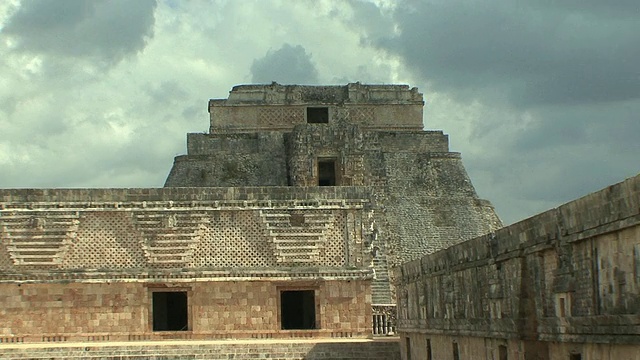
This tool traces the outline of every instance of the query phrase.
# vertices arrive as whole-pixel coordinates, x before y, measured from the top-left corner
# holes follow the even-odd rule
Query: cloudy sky
[[[51,187],[161,187],[176,155],[186,153],[186,133],[208,130],[207,99],[225,97],[233,84],[256,83],[342,84],[358,81],[365,83],[403,83],[419,87],[426,97],[424,128],[441,130],[450,135],[451,150],[462,152],[464,163],[480,196],[493,202],[504,223],[511,223],[637,174],[640,170],[640,4],[637,0],[490,0],[437,0],[407,1],[381,0],[257,1],[99,0],[1,0],[0,5],[0,188]]]

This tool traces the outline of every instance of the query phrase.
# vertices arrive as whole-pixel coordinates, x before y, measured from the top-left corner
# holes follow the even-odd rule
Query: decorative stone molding
[[[260,210],[261,223],[272,245],[272,249],[278,263],[287,264],[315,264],[325,251],[325,245],[327,241],[327,233],[334,225],[334,216],[331,211],[313,210],[298,211],[294,210]]]
[[[79,222],[79,213],[75,211],[63,211],[45,214],[33,211],[27,212],[15,212],[3,213],[0,219],[0,237],[5,244],[10,258],[15,266],[57,267],[61,262],[66,249],[76,236]]]
[[[206,282],[229,281],[254,281],[258,280],[273,281],[292,281],[305,280],[322,281],[345,280],[370,280],[374,276],[371,269],[356,269],[352,270],[338,269],[304,268],[304,269],[289,268],[278,270],[254,270],[246,269],[235,271],[164,271],[134,273],[118,272],[92,272],[72,273],[68,272],[28,273],[19,274],[13,273],[7,273],[0,279],[0,283],[35,283],[68,282],[66,281],[93,283],[132,282],[154,283],[159,282]]]
[[[177,212],[169,211],[165,212],[151,211],[134,211],[132,215],[136,229],[142,233],[143,242],[142,247],[150,264],[165,267],[187,267],[191,262],[195,248],[200,239],[200,226],[206,222],[206,213],[198,212]]]

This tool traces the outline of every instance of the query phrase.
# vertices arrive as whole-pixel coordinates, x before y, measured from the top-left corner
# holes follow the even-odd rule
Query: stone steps
[[[399,344],[397,339],[381,340],[363,340],[348,341],[325,341],[321,340],[307,341],[303,340],[289,341],[227,341],[191,342],[187,341],[177,342],[173,341],[166,344],[161,342],[143,343],[132,342],[113,345],[106,343],[92,343],[62,344],[58,346],[47,344],[20,344],[0,345],[0,358],[9,360],[42,359],[56,360],[61,359],[119,359],[123,360],[144,359],[161,359],[165,360],[182,359],[232,359],[236,360],[255,359],[311,360],[386,359],[393,360],[400,359]]]
[[[386,304],[395,302],[392,298],[390,289],[389,278],[387,267],[386,255],[384,251],[380,251],[373,263],[377,278],[372,281],[372,302],[375,304]]]

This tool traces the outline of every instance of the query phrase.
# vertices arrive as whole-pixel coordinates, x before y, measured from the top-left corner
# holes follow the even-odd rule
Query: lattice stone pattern
[[[129,210],[41,211],[0,211],[0,270],[72,269],[103,270],[154,268],[266,268],[301,266],[318,266],[336,268],[348,266],[348,242],[362,242],[352,237],[361,236],[362,232],[347,231],[347,209],[278,209],[206,210],[133,209]]]

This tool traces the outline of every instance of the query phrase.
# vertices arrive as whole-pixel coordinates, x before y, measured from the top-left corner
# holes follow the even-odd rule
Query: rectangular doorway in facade
[[[322,123],[329,123],[329,112],[328,107],[307,107],[307,123],[311,123],[315,124]]]
[[[337,181],[336,160],[327,158],[318,158],[318,186],[337,186]]]
[[[292,290],[288,291],[284,290],[280,292],[281,329],[288,330],[316,329],[315,290]]]
[[[498,346],[499,354],[499,360],[508,360],[508,350],[506,345],[500,345]]]
[[[186,291],[174,291],[168,292],[154,291],[152,294],[152,309],[153,331],[188,331],[188,297]]]

